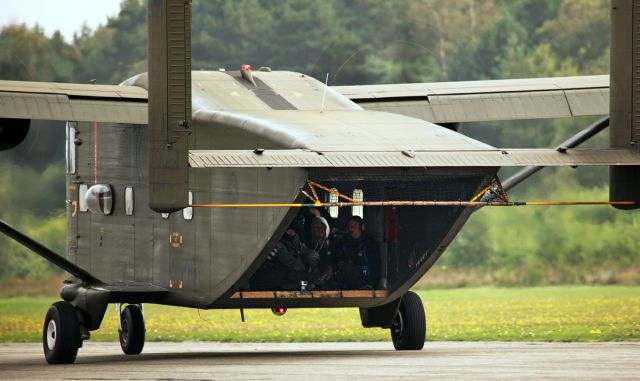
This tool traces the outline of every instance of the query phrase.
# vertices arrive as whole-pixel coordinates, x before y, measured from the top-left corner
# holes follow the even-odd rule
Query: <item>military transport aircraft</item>
[[[640,78],[639,51],[632,38],[640,26],[631,20],[640,8],[640,0],[612,1],[612,77],[603,76],[447,83],[330,87],[304,74],[243,66],[237,71],[190,72],[190,0],[149,0],[149,71],[114,86],[0,81],[0,143],[7,150],[24,140],[31,119],[64,120],[66,125],[68,231],[66,257],[53,252],[2,221],[0,230],[71,274],[61,292],[62,301],[53,304],[46,315],[43,330],[44,354],[49,363],[73,363],[79,348],[102,323],[108,303],[118,304],[120,343],[125,354],[140,354],[145,340],[143,302],[207,309],[271,308],[278,315],[290,308],[359,307],[363,326],[389,329],[396,350],[419,350],[425,341],[425,314],[420,298],[409,290],[439,258],[475,209],[484,205],[509,203],[505,191],[542,166],[606,165],[611,167],[611,200],[618,209],[637,209],[640,198],[640,155],[636,143],[640,138]],[[360,237],[366,224],[366,234],[377,250],[370,249],[369,262],[355,266],[357,276],[366,277],[367,283],[338,282],[313,288],[308,278],[292,284],[263,282],[278,275],[270,264],[281,249],[280,240],[305,224],[313,208],[334,226],[348,226]],[[456,122],[567,117],[596,115],[609,116],[553,150],[495,148],[455,132]],[[606,150],[579,150],[574,147],[611,124],[611,148]],[[496,174],[502,166],[526,166],[524,172],[501,186]],[[345,255],[367,256],[367,249],[360,246]]]

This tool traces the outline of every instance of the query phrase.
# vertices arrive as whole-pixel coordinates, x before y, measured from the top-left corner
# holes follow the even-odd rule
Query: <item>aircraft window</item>
[[[183,217],[184,219],[189,221],[193,219],[193,208],[190,206],[183,209]],[[189,191],[188,196],[189,200],[189,205],[192,205],[193,201],[193,195],[191,191]]]
[[[336,206],[332,206],[330,207],[329,208],[329,213],[330,217],[334,219],[338,218],[339,212],[339,208]],[[332,203],[336,203],[339,201],[338,196],[336,193],[330,193],[329,196],[329,202]],[[337,192],[337,188],[332,188],[333,191]]]
[[[360,202],[364,201],[363,189],[354,189],[352,197],[355,201]],[[364,218],[363,213],[363,206],[353,206],[352,209],[352,215],[354,216],[358,216],[362,218]]]
[[[164,219],[168,219],[170,215],[169,213],[161,213],[162,218]]]
[[[67,122],[66,137],[66,141],[65,145],[66,151],[66,156],[67,174],[71,175],[76,173],[76,145],[75,143],[77,122]]]
[[[125,190],[125,214],[129,216],[133,215],[134,205],[133,188],[131,187],[126,187]]]
[[[88,210],[87,202],[85,197],[88,188],[86,184],[80,184],[79,187],[79,198],[78,196],[79,202],[79,208],[80,212],[87,212]]]
[[[107,215],[111,214],[113,202],[113,194],[110,185],[101,184],[97,184],[90,187],[85,194],[85,198],[89,211],[95,214]]]

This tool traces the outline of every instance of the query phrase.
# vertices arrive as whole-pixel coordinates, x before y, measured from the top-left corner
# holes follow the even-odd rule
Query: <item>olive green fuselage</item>
[[[166,289],[166,293],[152,298],[153,302],[203,308],[269,307],[273,306],[306,307],[345,306],[373,306],[395,299],[419,279],[442,253],[471,213],[470,208],[452,207],[405,207],[398,210],[397,242],[386,242],[384,208],[365,207],[364,213],[368,234],[379,243],[386,257],[384,269],[389,275],[389,290],[383,297],[369,298],[300,298],[240,299],[235,292],[246,289],[247,280],[260,265],[299,210],[294,208],[194,208],[191,219],[182,211],[164,216],[148,208],[147,189],[146,126],[140,125],[78,123],[76,138],[76,173],[67,175],[68,195],[68,258],[107,284],[127,286],[155,286]],[[300,191],[308,178],[349,195],[356,188],[363,189],[367,199],[430,199],[468,200],[485,186],[495,173],[495,169],[458,168],[364,169],[242,168],[191,168],[189,175],[189,188],[194,204],[219,203],[290,203],[304,199]],[[277,147],[246,134],[238,135],[197,123],[189,144],[197,149],[249,149],[257,145],[268,149]],[[80,209],[80,185],[90,187],[96,182],[112,186],[113,206],[110,215],[99,215]],[[341,208],[339,218],[329,221],[334,227],[343,228],[352,208]],[[133,212],[127,216],[125,190],[129,186],[133,191]],[[402,270],[392,269],[386,264],[398,262],[394,256],[400,259]],[[147,301],[147,297],[140,295],[138,301]]]

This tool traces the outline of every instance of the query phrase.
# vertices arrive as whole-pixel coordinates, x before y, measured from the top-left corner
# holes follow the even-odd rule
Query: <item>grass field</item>
[[[543,341],[640,341],[640,287],[550,287],[513,289],[483,288],[419,291],[427,311],[427,340]],[[147,340],[158,341],[208,340],[215,341],[271,341],[280,342],[303,341],[376,341],[389,339],[388,330],[361,328],[357,309],[312,309],[289,310],[284,317],[276,317],[268,310],[245,310],[246,323],[241,323],[239,310],[210,311],[151,305],[144,305],[147,325]],[[40,341],[43,318],[49,305],[57,299],[47,298],[0,298],[0,342]],[[107,341],[117,340],[117,323],[115,309],[110,305],[100,330],[92,332],[92,340]]]

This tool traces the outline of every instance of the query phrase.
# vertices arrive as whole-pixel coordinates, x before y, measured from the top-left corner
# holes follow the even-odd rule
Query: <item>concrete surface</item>
[[[118,343],[104,343],[86,342],[73,365],[48,366],[44,361],[41,344],[0,344],[0,380],[166,380],[180,379],[199,380],[325,380],[437,380],[553,379],[558,380],[640,380],[640,343],[527,343],[427,342],[423,351],[413,352],[396,352],[390,343],[215,343],[203,342],[167,343],[147,343],[141,356],[126,356],[121,353]]]

